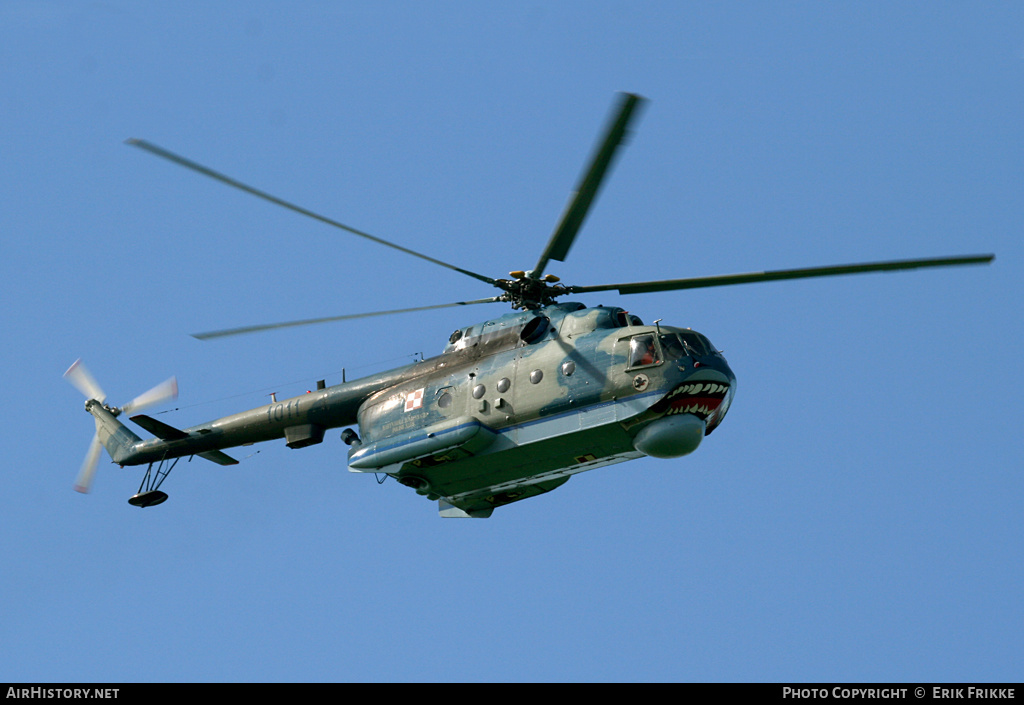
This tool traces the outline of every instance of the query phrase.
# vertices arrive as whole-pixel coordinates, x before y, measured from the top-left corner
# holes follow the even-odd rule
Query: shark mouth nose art
[[[689,413],[706,420],[721,407],[730,389],[729,384],[707,381],[685,382],[676,387],[652,407],[652,411],[669,415]]]

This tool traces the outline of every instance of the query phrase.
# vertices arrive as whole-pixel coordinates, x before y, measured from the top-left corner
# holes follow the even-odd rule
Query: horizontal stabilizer
[[[239,463],[239,461],[218,450],[214,450],[196,454],[200,457],[221,465],[234,465]]]
[[[182,431],[146,415],[138,415],[130,417],[132,421],[151,433],[156,436],[164,440],[179,440],[189,438],[188,434]]]
[[[175,441],[190,438],[189,434],[146,415],[135,415],[131,420],[157,437],[169,441]],[[218,450],[211,450],[197,453],[197,456],[221,465],[232,465],[239,464],[237,460]]]

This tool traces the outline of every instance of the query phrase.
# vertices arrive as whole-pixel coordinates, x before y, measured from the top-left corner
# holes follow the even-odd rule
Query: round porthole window
[[[533,384],[538,384],[543,378],[543,372],[537,368],[530,373],[530,382]]]
[[[437,403],[438,407],[443,408],[447,408],[451,405],[452,401],[452,396],[449,392],[444,392],[438,399]]]
[[[479,399],[483,397],[486,391],[485,385],[480,384],[475,386],[472,392],[472,396],[476,399]]]
[[[571,376],[575,372],[576,366],[575,362],[571,360],[568,360],[563,363],[561,367],[562,373],[566,376]]]
[[[503,393],[507,392],[510,388],[511,383],[508,378],[503,378],[498,381],[497,386],[497,390],[499,393]]]

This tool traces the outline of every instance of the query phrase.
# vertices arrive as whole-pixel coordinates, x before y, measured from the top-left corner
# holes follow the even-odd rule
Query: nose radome
[[[693,414],[680,414],[660,418],[645,426],[634,439],[634,447],[648,456],[659,458],[677,458],[688,454],[696,450],[705,434],[705,422]]]

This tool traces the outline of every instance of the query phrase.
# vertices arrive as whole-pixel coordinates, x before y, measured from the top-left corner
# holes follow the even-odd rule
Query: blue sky
[[[1,681],[393,681],[999,681],[1020,680],[1024,535],[1021,465],[1021,265],[1024,8],[1017,4],[913,3],[279,3],[7,2],[0,5],[0,209],[6,469],[0,482]],[[116,404],[176,373],[182,393],[164,422],[183,427],[312,387],[438,353],[452,329],[506,312],[496,304],[199,343],[188,333],[240,325],[489,297],[476,281],[348,236],[123,145],[141,137],[345,223],[492,277],[534,265],[620,90],[650,99],[567,261],[547,270],[576,285],[994,251],[992,266],[811,280],[629,297],[581,297],[703,332],[724,351],[739,381],[728,419],[692,456],[673,461],[646,459],[578,475],[558,491],[499,510],[487,521],[440,520],[434,505],[395,483],[349,473],[336,432],[314,448],[257,447],[236,467],[181,463],[164,486],[171,500],[145,512],[127,505],[141,474],[102,462],[92,495],[70,489],[94,428],[62,371],[82,356]]]

